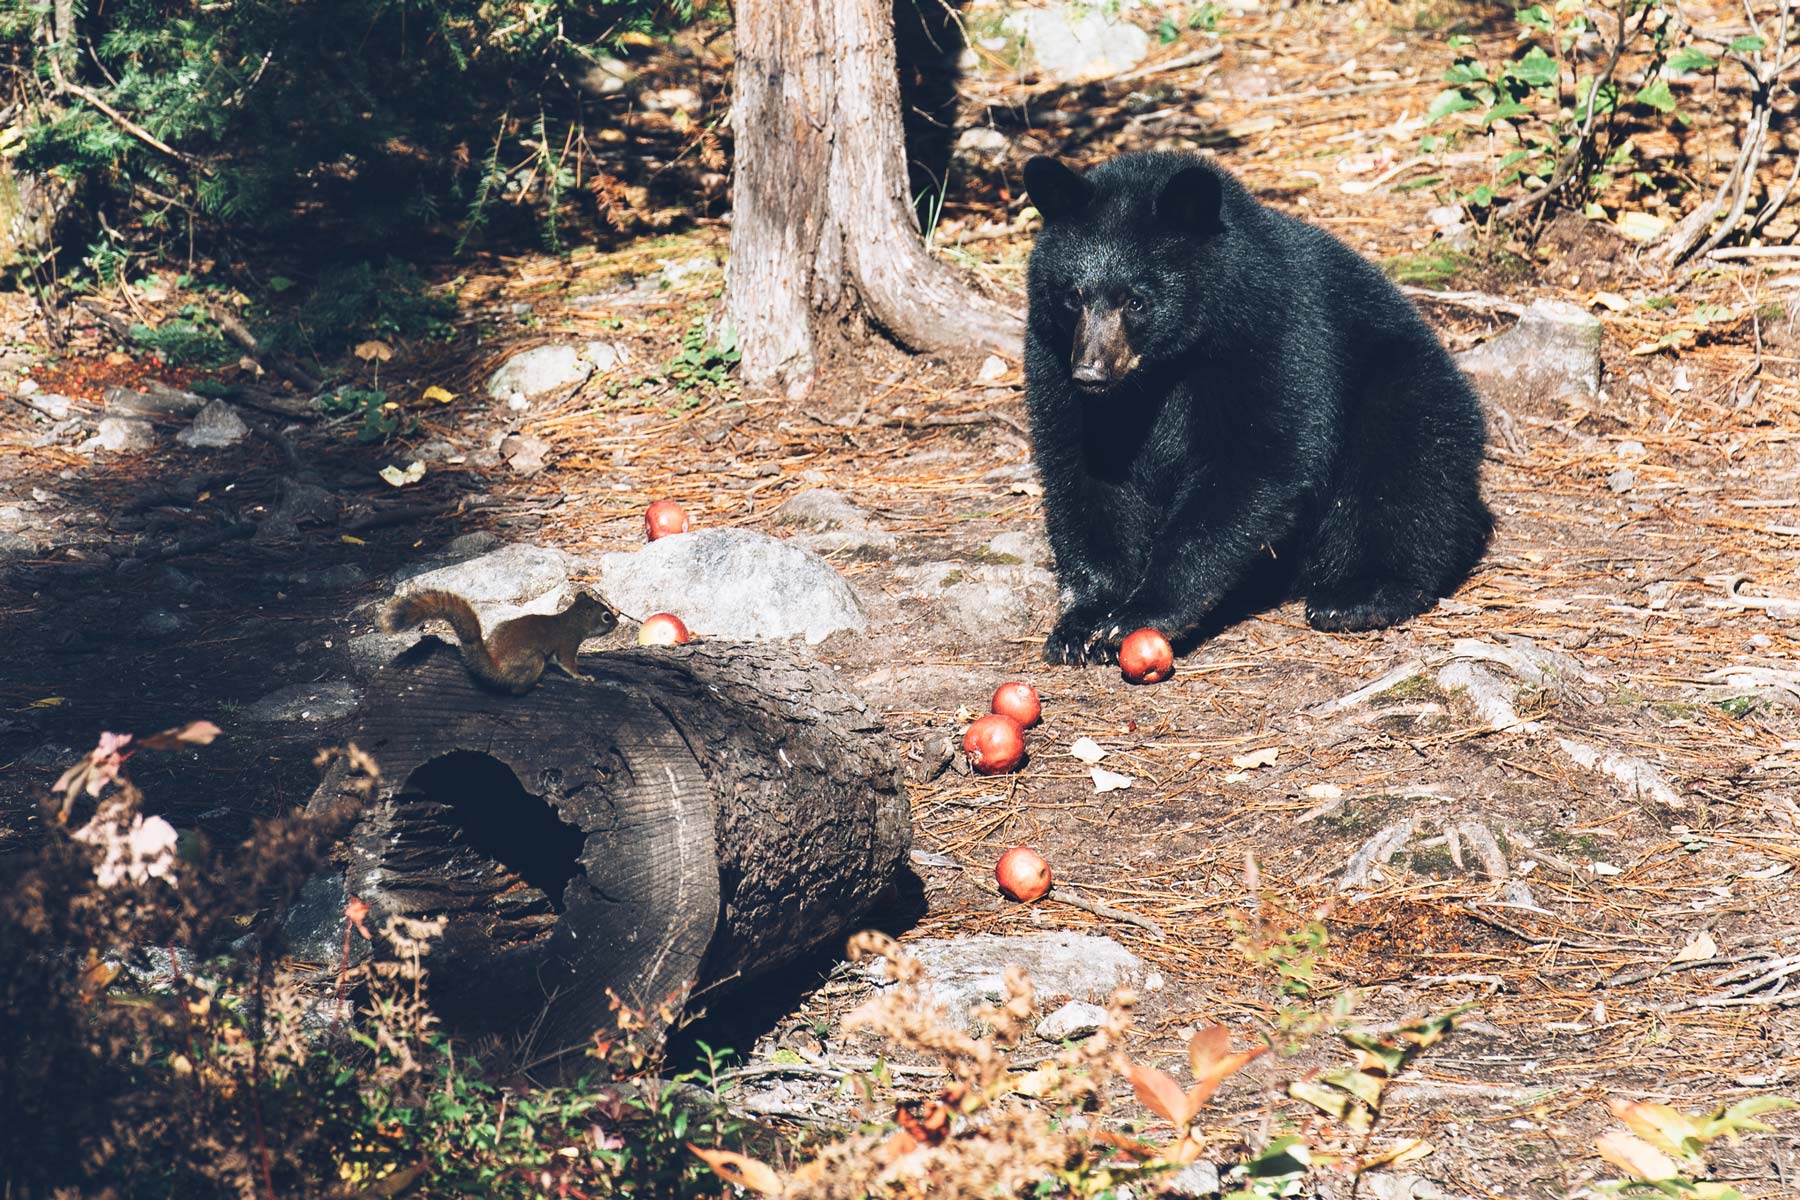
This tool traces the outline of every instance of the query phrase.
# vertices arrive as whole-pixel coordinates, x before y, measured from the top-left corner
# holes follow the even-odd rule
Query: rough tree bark
[[[652,1033],[698,989],[714,995],[843,935],[898,875],[910,848],[910,812],[893,747],[876,717],[825,668],[766,644],[699,643],[678,649],[617,652],[583,658],[593,686],[551,677],[524,698],[497,695],[474,687],[454,648],[428,637],[378,674],[370,687],[354,739],[382,767],[382,789],[352,836],[346,883],[376,914],[445,915],[450,923],[427,963],[434,1010],[458,1033],[532,1033],[534,1060],[583,1049],[595,1031],[613,1028],[609,991],[648,1016]],[[337,796],[341,779],[327,777],[314,803]]]
[[[739,0],[736,11],[737,50],[732,111],[735,161],[726,316],[742,354],[740,370],[753,385],[793,381],[814,373],[825,334],[859,309],[909,350],[932,351],[985,349],[1017,354],[1022,330],[1019,315],[969,289],[949,266],[928,254],[908,198],[891,0]]]

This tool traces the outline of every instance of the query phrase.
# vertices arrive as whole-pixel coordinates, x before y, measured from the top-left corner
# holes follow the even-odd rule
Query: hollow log
[[[457,1033],[531,1034],[533,1059],[579,1049],[613,1023],[611,996],[648,1016],[653,1030],[700,991],[707,999],[843,935],[897,877],[910,849],[910,812],[893,747],[876,716],[826,668],[769,643],[708,643],[584,656],[585,684],[552,674],[523,698],[497,694],[474,685],[454,647],[429,636],[376,675],[365,698],[354,739],[381,766],[382,786],[348,843],[347,889],[368,903],[375,915],[445,916],[447,928],[427,960],[433,1009]],[[314,802],[336,795],[342,780],[328,776]]]

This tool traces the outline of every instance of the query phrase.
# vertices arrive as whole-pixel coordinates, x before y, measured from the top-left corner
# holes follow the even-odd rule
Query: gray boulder
[[[1536,301],[1528,306],[1518,322],[1506,332],[1456,356],[1457,363],[1488,401],[1515,415],[1560,416],[1569,404],[1586,405],[1597,397],[1600,384],[1602,327],[1600,321],[1581,307],[1562,301]]]
[[[604,596],[621,611],[637,621],[661,610],[674,613],[697,635],[746,640],[803,637],[812,645],[841,630],[861,631],[868,625],[864,608],[845,580],[816,553],[783,540],[742,529],[711,529],[665,537],[636,551],[606,554],[600,559]]]
[[[554,548],[517,543],[446,566],[422,568],[402,573],[395,592],[401,595],[424,590],[447,590],[462,596],[480,611],[485,623],[526,612],[555,612],[572,597],[577,589],[569,580],[577,564],[567,553]]]
[[[1120,987],[1133,985],[1143,977],[1143,962],[1111,938],[1060,932],[1009,936],[970,936],[912,941],[902,947],[924,967],[931,994],[952,1018],[966,1014],[972,1006],[1004,999],[1004,968],[1017,965],[1030,975],[1036,997],[1070,996],[1081,1000],[1104,1000]],[[884,983],[883,964],[875,963],[866,969],[869,977]]]
[[[177,442],[190,448],[223,448],[238,444],[250,430],[233,407],[221,400],[215,399],[200,410],[188,427],[176,435]]]

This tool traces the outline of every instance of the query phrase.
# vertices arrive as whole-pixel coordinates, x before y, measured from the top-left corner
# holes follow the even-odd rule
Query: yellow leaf
[[[688,1148],[705,1162],[721,1178],[728,1182],[763,1195],[778,1195],[784,1190],[780,1177],[765,1163],[731,1151],[702,1148],[689,1143]]]
[[[423,392],[422,396],[424,400],[448,404],[455,400],[456,395],[437,385],[432,385]]]
[[[1663,1152],[1691,1160],[1696,1157],[1694,1147],[1702,1143],[1700,1125],[1695,1119],[1667,1105],[1622,1100],[1614,1098],[1607,1101],[1612,1113],[1635,1134]]]
[[[656,40],[649,35],[639,31],[632,30],[620,34],[617,39],[620,44],[639,47],[651,47],[656,45]]]
[[[29,708],[50,708],[59,707],[66,703],[66,698],[59,696],[51,696],[31,702]]]
[[[1668,230],[1670,222],[1666,219],[1651,214],[1633,211],[1620,213],[1615,223],[1621,233],[1634,240],[1647,242],[1657,240]]]
[[[1365,1170],[1378,1166],[1400,1166],[1420,1161],[1434,1152],[1434,1146],[1422,1139],[1402,1139],[1371,1157],[1363,1159],[1360,1165]]]
[[[1653,1181],[1674,1179],[1679,1175],[1679,1168],[1675,1162],[1653,1146],[1625,1131],[1614,1130],[1597,1139],[1595,1146],[1600,1157],[1639,1180]]]
[[[423,463],[414,461],[403,470],[391,464],[381,469],[378,473],[379,477],[392,486],[398,488],[417,482],[424,477],[425,471]]]
[[[196,503],[202,503],[210,499],[213,494],[209,491],[202,491],[196,498]]]
[[[348,534],[342,534],[339,539],[344,543],[359,546],[363,546],[367,544],[365,540]]]
[[[374,361],[388,362],[393,356],[393,349],[383,341],[371,340],[358,344],[354,349],[354,355],[365,362]]]

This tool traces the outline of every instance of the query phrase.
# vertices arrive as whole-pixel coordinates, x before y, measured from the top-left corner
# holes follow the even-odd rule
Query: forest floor
[[[1167,1066],[1179,1059],[1182,1031],[1214,1021],[1261,1028],[1286,1005],[1276,972],[1233,947],[1246,922],[1295,931],[1324,910],[1327,948],[1273,950],[1270,961],[1317,968],[1312,1006],[1352,987],[1369,1024],[1475,1002],[1473,1018],[1383,1100],[1379,1136],[1425,1138],[1436,1151],[1405,1170],[1456,1196],[1558,1196],[1602,1168],[1590,1149],[1614,1096],[1702,1109],[1755,1094],[1800,1094],[1800,995],[1785,978],[1800,960],[1800,643],[1798,615],[1800,275],[1732,267],[1660,279],[1606,225],[1562,218],[1525,254],[1450,255],[1431,243],[1437,188],[1398,189],[1444,54],[1441,33],[1383,26],[1348,6],[1228,21],[1222,58],[1123,84],[1022,97],[1006,79],[968,82],[964,113],[990,115],[1009,140],[946,204],[937,242],[1001,294],[1017,297],[1030,234],[1012,231],[1018,165],[1039,150],[1088,161],[1118,149],[1209,143],[1258,195],[1445,289],[1591,306],[1604,325],[1605,385],[1590,406],[1519,419],[1486,468],[1498,529],[1490,554],[1456,597],[1401,629],[1345,637],[1313,631],[1290,603],[1225,628],[1156,687],[1130,687],[1112,670],[1044,667],[1037,651],[1053,617],[1054,591],[1030,586],[1022,624],[959,622],[941,601],[947,578],[1018,566],[992,539],[1041,530],[1017,364],[918,361],[872,341],[802,400],[640,388],[716,301],[726,238],[715,222],[609,249],[484,258],[461,273],[455,339],[398,346],[395,360],[352,369],[410,401],[434,384],[456,394],[395,444],[359,445],[346,425],[305,424],[291,444],[354,518],[407,508],[412,518],[309,530],[297,547],[228,538],[121,575],[116,565],[142,533],[216,530],[277,502],[284,455],[263,438],[211,453],[174,445],[94,458],[52,442],[12,390],[19,373],[95,414],[107,387],[188,376],[117,356],[103,327],[79,327],[73,350],[18,366],[38,336],[26,303],[12,298],[1,326],[16,347],[0,418],[0,519],[35,547],[1,566],[0,847],[30,844],[36,817],[24,800],[105,729],[151,730],[201,716],[222,724],[276,687],[351,677],[350,638],[367,631],[390,571],[471,530],[593,554],[640,544],[645,504],[672,497],[701,525],[764,528],[796,491],[835,488],[897,540],[833,559],[871,609],[871,633],[817,648],[878,706],[905,747],[953,734],[1003,679],[1032,682],[1046,706],[1025,771],[996,779],[946,772],[910,785],[929,910],[905,938],[1072,930],[1113,936],[1161,977],[1133,1055]],[[309,758],[336,726],[250,727],[183,761],[144,762],[136,778],[172,818],[226,837],[305,800],[316,780]],[[516,414],[479,386],[503,356],[538,341],[614,340],[633,365]],[[1000,850],[1036,846],[1066,884],[1160,927],[1161,934],[1061,904],[1005,904],[983,885]],[[1297,1071],[1346,1060],[1318,1040],[1295,1058],[1266,1057],[1220,1094],[1217,1124],[1243,1131],[1297,1109],[1279,1090]],[[1515,723],[1499,722],[1437,674],[1470,641],[1513,652]],[[1800,1191],[1800,1141],[1787,1125],[1719,1160],[1752,1197]],[[829,1054],[848,984],[798,989],[798,1008],[764,1029],[772,1045],[803,1029]],[[1425,302],[1427,317],[1459,349],[1504,328],[1511,317],[1463,304]],[[505,431],[543,440],[548,469],[522,477],[490,452]],[[1068,745],[1091,737],[1133,786],[1101,794]],[[375,475],[442,442],[422,481],[398,492]],[[1339,708],[1322,707],[1392,673],[1396,687]]]

